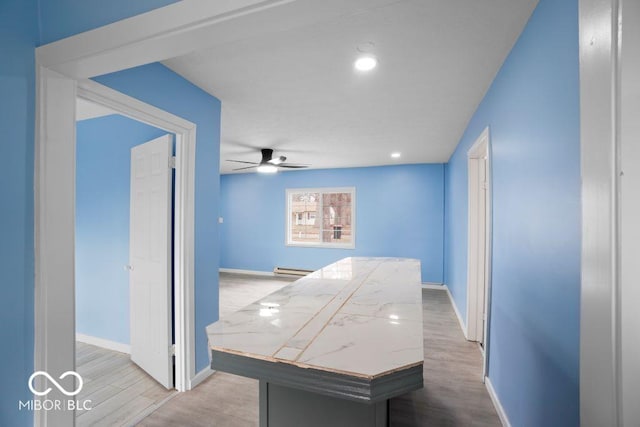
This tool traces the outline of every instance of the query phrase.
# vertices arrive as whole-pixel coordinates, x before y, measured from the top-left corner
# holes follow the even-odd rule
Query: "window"
[[[300,246],[355,248],[355,188],[322,188],[318,189],[287,189],[287,245]]]

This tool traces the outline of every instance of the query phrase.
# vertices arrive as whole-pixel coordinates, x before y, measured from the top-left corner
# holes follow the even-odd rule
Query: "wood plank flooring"
[[[423,300],[424,368],[423,372],[424,388],[394,399],[390,402],[391,426],[479,426],[502,426],[485,386],[482,382],[482,356],[476,343],[466,341],[447,295],[444,291],[423,289]]]
[[[390,426],[444,426],[469,426],[488,427],[501,425],[499,419],[481,379],[482,367],[482,358],[476,344],[468,342],[464,339],[451,305],[445,292],[437,290],[423,290],[424,336],[425,359],[424,368],[424,388],[392,400],[390,407]],[[183,426],[188,427],[241,427],[258,425],[258,381],[220,372],[216,372],[194,390],[177,395],[138,424],[143,427]],[[221,275],[220,286],[220,308],[223,315],[233,311],[287,284],[273,279],[250,276]]]
[[[88,411],[76,411],[76,426],[99,426],[112,427],[133,425],[143,415],[157,408],[167,399],[177,393],[173,390],[166,390],[141,369],[131,361],[129,355],[105,349],[84,343],[76,342],[76,369],[83,379],[84,385],[82,390],[76,398],[81,401],[87,399],[91,400],[92,409]]]

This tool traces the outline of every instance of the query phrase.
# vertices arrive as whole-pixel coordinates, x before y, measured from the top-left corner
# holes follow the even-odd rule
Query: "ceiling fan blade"
[[[307,167],[311,166],[310,164],[294,163],[281,163],[280,166],[302,166]]]
[[[306,168],[310,166],[308,165],[301,165],[285,164],[281,164],[277,166],[279,167],[286,168]]]
[[[248,166],[250,167],[246,167],[233,169],[233,171],[245,170],[248,169],[257,168],[257,166]]]
[[[259,163],[253,162],[242,161],[234,160],[226,160],[226,161],[239,163],[250,164],[256,165]]]

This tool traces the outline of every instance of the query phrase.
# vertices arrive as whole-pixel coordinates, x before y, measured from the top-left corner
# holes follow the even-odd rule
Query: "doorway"
[[[185,391],[190,389],[195,375],[194,368],[195,347],[194,340],[194,261],[193,257],[194,237],[194,186],[196,125],[188,121],[92,81],[78,82],[77,97],[114,111],[125,118],[158,129],[162,135],[169,133],[174,142],[171,149],[168,140],[150,142],[137,148],[159,143],[167,153],[166,172],[173,168],[173,173],[164,178],[164,186],[173,193],[172,202],[166,206],[168,216],[173,218],[172,222],[167,220],[167,232],[171,237],[165,246],[169,246],[167,258],[167,279],[173,285],[165,299],[171,305],[167,309],[169,313],[163,317],[169,332],[168,341],[161,347],[174,355],[175,373],[169,381],[167,373],[161,381],[167,388],[170,381],[177,391]],[[126,266],[128,275],[131,274],[131,257]],[[150,161],[154,155],[149,152]]]
[[[491,235],[491,203],[490,184],[489,129],[486,128],[468,151],[468,233],[467,320],[467,340],[477,341],[485,356],[485,369],[486,367],[486,352],[487,332],[490,295]]]
[[[75,120],[70,123],[63,117],[75,117],[76,96],[107,107],[125,116],[153,126],[175,135],[176,147],[175,174],[175,235],[173,267],[175,314],[175,387],[179,392],[191,389],[195,376],[194,272],[194,184],[196,127],[193,123],[92,81],[72,81],[50,70],[40,69],[40,111],[46,111],[47,120],[41,118],[39,129],[39,148],[36,158],[37,181],[36,260],[37,258],[35,305],[35,369],[50,372],[64,372],[75,369],[75,281],[74,266],[75,146]],[[35,414],[36,425],[70,425],[75,411],[43,411]],[[63,400],[67,397],[54,388],[49,397]],[[72,377],[62,380],[63,387],[73,387]],[[50,168],[42,166],[50,163],[58,166]]]
[[[77,102],[76,147],[76,278],[75,283],[76,305],[76,370],[83,378],[84,384],[79,397],[93,401],[91,410],[76,411],[76,425],[129,423],[144,415],[173,394],[173,363],[170,349],[172,342],[171,255],[171,208],[173,196],[170,163],[173,136],[165,131],[131,119],[81,99]],[[152,156],[159,158],[163,155],[165,159],[164,165],[156,165],[153,182],[149,182]],[[151,264],[139,246],[150,247],[156,257]],[[149,241],[150,228],[154,228],[154,242]],[[145,324],[153,317],[153,329]],[[151,207],[144,201],[157,202]]]

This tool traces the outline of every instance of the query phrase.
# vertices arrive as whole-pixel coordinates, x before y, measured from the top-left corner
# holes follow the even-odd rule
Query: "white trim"
[[[320,188],[288,188],[285,190],[286,194],[285,213],[285,246],[290,247],[300,247],[323,248],[352,249],[356,249],[356,187],[324,187]],[[300,192],[309,193],[351,193],[351,242],[347,244],[317,242],[319,243],[305,243],[294,242],[291,238],[290,234],[291,226],[290,205],[291,195]],[[316,217],[322,220],[322,213]]]
[[[640,200],[637,196],[640,185],[640,123],[637,118],[640,107],[640,81],[636,78],[640,73],[640,26],[640,1],[622,1],[619,22],[623,22],[620,38],[622,42],[622,49],[620,53],[620,76],[619,87],[621,92],[620,113],[620,143],[619,148],[620,170],[625,172],[618,174],[620,191],[619,210],[619,277],[620,281],[618,297],[619,311],[619,345],[618,362],[619,421],[624,426],[637,425],[640,418],[640,405],[637,404],[640,393],[640,343],[637,338],[640,330],[640,313],[637,308],[640,297],[640,289],[637,285],[637,279],[640,274],[640,265],[637,260],[640,249]]]
[[[503,427],[512,427],[506,413],[497,395],[489,377],[484,377],[484,382],[490,397],[495,408],[497,412]]]
[[[485,203],[490,197],[490,177],[491,173],[489,162],[489,128],[486,127],[468,151],[468,232],[467,247],[468,253],[467,276],[467,304],[466,308],[468,340],[474,341],[485,340],[486,328],[484,328],[483,313],[487,313],[488,302],[489,272],[491,261],[490,244],[491,222],[490,203]],[[485,174],[487,186],[487,196],[484,200],[480,199],[481,193],[479,192],[482,185],[479,174],[485,160]],[[483,220],[485,232],[483,236],[480,232],[481,225],[478,219]],[[486,204],[481,210],[481,202]],[[484,263],[479,262],[480,258],[484,259]]]
[[[179,391],[187,391],[190,379],[195,376],[195,356],[194,287],[194,199],[196,124],[114,90],[91,80],[78,81],[78,97],[110,108],[128,117],[175,134],[176,146],[174,233],[174,309],[175,357],[175,388]]]
[[[467,330],[466,326],[463,321],[462,317],[457,307],[453,298],[447,285],[445,283],[444,287],[448,296],[455,313],[459,323],[461,329],[466,340],[467,336]]]
[[[240,27],[235,31],[229,31],[222,24],[228,21],[290,3],[295,0],[231,0],[210,2],[212,1],[199,1],[179,2],[45,45],[36,49],[36,56],[42,66],[74,78],[87,78],[187,54],[194,51],[209,48],[214,45],[247,37],[247,33],[260,33],[265,29]],[[279,23],[276,19],[274,23],[265,23],[269,30],[274,30]],[[309,17],[314,20],[319,18]]]
[[[622,98],[620,91],[621,40],[619,31],[628,21],[621,19],[621,0],[580,0],[579,5],[580,112],[581,198],[582,207],[580,321],[580,422],[583,427],[622,426],[620,387],[621,383],[620,348],[620,257],[619,200],[621,117]]]
[[[92,81],[77,82],[41,67],[38,71],[36,162],[35,167],[35,243],[36,251],[34,368],[56,374],[75,369],[75,281],[74,277],[75,121],[76,96],[111,108],[127,116],[176,134],[176,168],[174,250],[176,373],[176,390],[187,391],[190,380],[195,376],[194,301],[194,185],[196,128],[194,124]],[[73,411],[39,411],[34,418],[35,425],[72,425]]]
[[[96,337],[78,333],[76,333],[76,341],[92,345],[106,349],[122,353],[130,354],[131,350],[130,345]]]
[[[45,371],[56,378],[66,371],[75,370],[75,255],[74,251],[75,239],[74,219],[75,210],[75,125],[76,85],[74,81],[48,69],[37,68],[36,130],[34,178],[35,189],[34,200],[35,279],[34,310],[34,371]],[[34,411],[34,424],[43,426],[62,425],[73,425],[74,411]],[[68,399],[56,387],[45,398],[64,401]]]
[[[441,283],[435,283],[427,282],[423,282],[422,285],[422,289],[444,290],[446,290],[446,286]]]
[[[490,353],[490,331],[491,313],[492,291],[492,270],[493,248],[493,172],[492,148],[489,127],[486,128],[487,134],[487,168],[486,172],[487,182],[486,230],[486,242],[485,253],[486,257],[485,264],[485,302],[484,306],[485,318],[483,334],[483,377],[487,376]]]
[[[174,218],[174,309],[175,365],[175,388],[179,391],[189,390],[189,380],[195,376],[195,183],[196,124],[190,129],[185,129],[182,133],[175,131],[176,137],[175,199]]]
[[[273,272],[238,269],[224,268],[219,268],[219,272],[222,273],[239,274],[259,276],[269,276],[274,277],[275,275]]]
[[[216,371],[208,367],[206,367],[195,375],[190,381],[189,388],[190,390],[195,388],[196,387],[201,383],[204,381]]]
[[[89,79],[77,81],[77,96],[81,98],[109,108],[120,114],[141,122],[172,132],[185,133],[196,130],[196,125],[187,120],[115,90]]]
[[[490,134],[489,127],[486,127],[468,151],[468,231],[467,304],[466,308],[467,330],[467,340],[482,342],[483,368],[483,377],[487,375],[489,354],[489,330],[491,299],[492,230],[492,172]],[[484,227],[484,233],[480,232]]]

